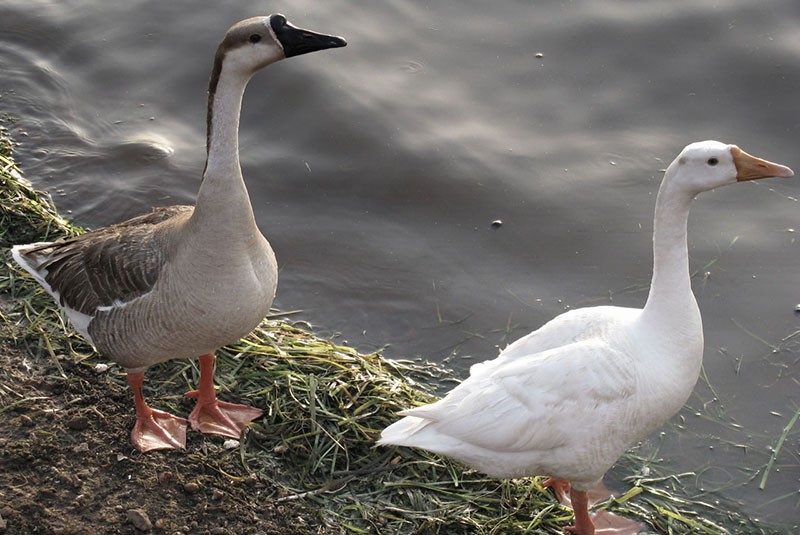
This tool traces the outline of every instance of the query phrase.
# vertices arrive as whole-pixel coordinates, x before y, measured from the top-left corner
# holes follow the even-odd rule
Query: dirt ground
[[[0,343],[0,534],[138,534],[142,533],[193,534],[327,534],[316,515],[292,500],[282,501],[279,491],[261,476],[247,473],[241,466],[238,449],[224,450],[222,439],[190,433],[186,451],[138,453],[129,442],[129,432],[134,420],[131,394],[121,382],[106,379],[91,365],[76,363],[72,358],[59,358],[61,371],[52,357],[33,357]]]

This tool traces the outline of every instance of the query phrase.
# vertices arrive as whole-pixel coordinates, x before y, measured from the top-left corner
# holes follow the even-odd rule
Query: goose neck
[[[243,76],[227,72],[222,66],[219,73],[212,76],[212,80],[209,87],[207,123],[207,158],[204,177],[220,175],[241,174],[239,159],[239,145],[238,134],[243,95],[250,76]]]
[[[215,66],[209,86],[207,126],[207,159],[193,217],[194,227],[215,234],[222,231],[241,232],[245,229],[255,228],[255,220],[240,166],[238,133],[241,108],[244,91],[250,76],[231,69],[227,71],[220,60]]]
[[[654,260],[651,287],[636,333],[643,348],[649,377],[655,380],[650,383],[651,400],[667,414],[674,414],[687,399],[697,379],[702,363],[704,345],[701,315],[691,287],[688,256],[687,231],[689,209],[694,195],[666,182],[660,188],[656,203],[653,239]],[[664,405],[664,399],[671,399],[678,405],[670,406]]]
[[[676,317],[681,318],[699,316],[695,299],[691,287],[688,258],[687,229],[689,209],[694,195],[673,185],[666,177],[657,195],[654,221],[653,244],[654,263],[650,292],[644,310],[644,317],[654,316],[659,323]]]

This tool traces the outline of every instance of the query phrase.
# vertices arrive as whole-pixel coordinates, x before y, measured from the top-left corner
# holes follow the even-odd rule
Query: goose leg
[[[565,531],[579,535],[595,535],[595,526],[588,512],[588,498],[587,491],[580,491],[570,487],[570,496],[574,514],[574,527],[567,527]]]
[[[174,449],[185,448],[186,436],[186,420],[168,413],[150,408],[144,399],[142,388],[144,380],[144,372],[129,372],[127,374],[127,379],[134,396],[136,415],[136,422],[131,434],[131,438],[136,448],[141,452],[162,449]]]
[[[571,506],[574,512],[574,519],[575,525],[566,527],[565,531],[578,535],[595,535],[595,526],[588,512],[588,496],[586,491],[579,491],[573,488],[569,482],[565,480],[556,479],[551,477],[546,480],[543,484],[544,487],[548,487],[553,489],[560,503]]]
[[[549,478],[543,482],[542,486],[546,488],[552,488],[559,502],[565,505],[570,505],[570,493],[571,485],[568,481],[551,477]]]
[[[574,489],[568,481],[549,478],[544,482],[543,486],[552,488],[561,504],[571,507],[574,512],[574,526],[566,527],[565,531],[578,535],[636,535],[644,530],[645,526],[641,523],[606,511],[597,511],[590,514],[588,510],[590,504],[607,499],[610,495],[608,489],[601,483],[587,492]]]
[[[215,360],[213,352],[199,357],[200,369],[200,380],[198,389],[186,393],[186,397],[197,398],[197,405],[188,418],[192,428],[206,434],[213,434],[238,439],[242,436],[242,432],[248,423],[262,415],[263,411],[259,409],[243,405],[224,402],[217,399],[213,383]]]

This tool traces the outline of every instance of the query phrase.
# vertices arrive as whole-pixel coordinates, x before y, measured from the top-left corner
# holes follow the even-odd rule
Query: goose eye
[[[249,37],[249,41],[252,43],[258,43],[261,39],[261,35],[259,34],[253,34]]]
[[[711,166],[714,166],[718,164],[719,162],[720,161],[716,158],[712,158],[714,157],[707,159],[707,164]]]

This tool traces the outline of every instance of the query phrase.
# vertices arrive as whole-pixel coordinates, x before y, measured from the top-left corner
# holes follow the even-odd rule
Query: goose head
[[[704,141],[687,145],[668,168],[665,178],[693,196],[701,192],[710,190],[721,186],[738,182],[770,177],[790,177],[795,175],[790,168],[752,156],[736,146],[715,141]]]
[[[227,31],[216,52],[208,87],[207,144],[209,155],[206,166],[206,172],[212,159],[223,163],[228,169],[232,163],[238,168],[238,125],[242,95],[249,80],[256,72],[270,64],[283,59],[325,49],[346,46],[346,41],[340,37],[318,33],[295,27],[281,13],[242,20]],[[212,132],[220,122],[229,126],[220,137],[223,153],[216,158],[212,154]]]
[[[270,64],[283,59],[321,50],[346,46],[346,41],[340,37],[318,33],[296,27],[287,21],[286,17],[280,14],[273,14],[269,16],[254,17],[244,20],[231,27],[219,45],[215,59],[215,66],[221,67],[224,61],[225,69],[248,77]]]

